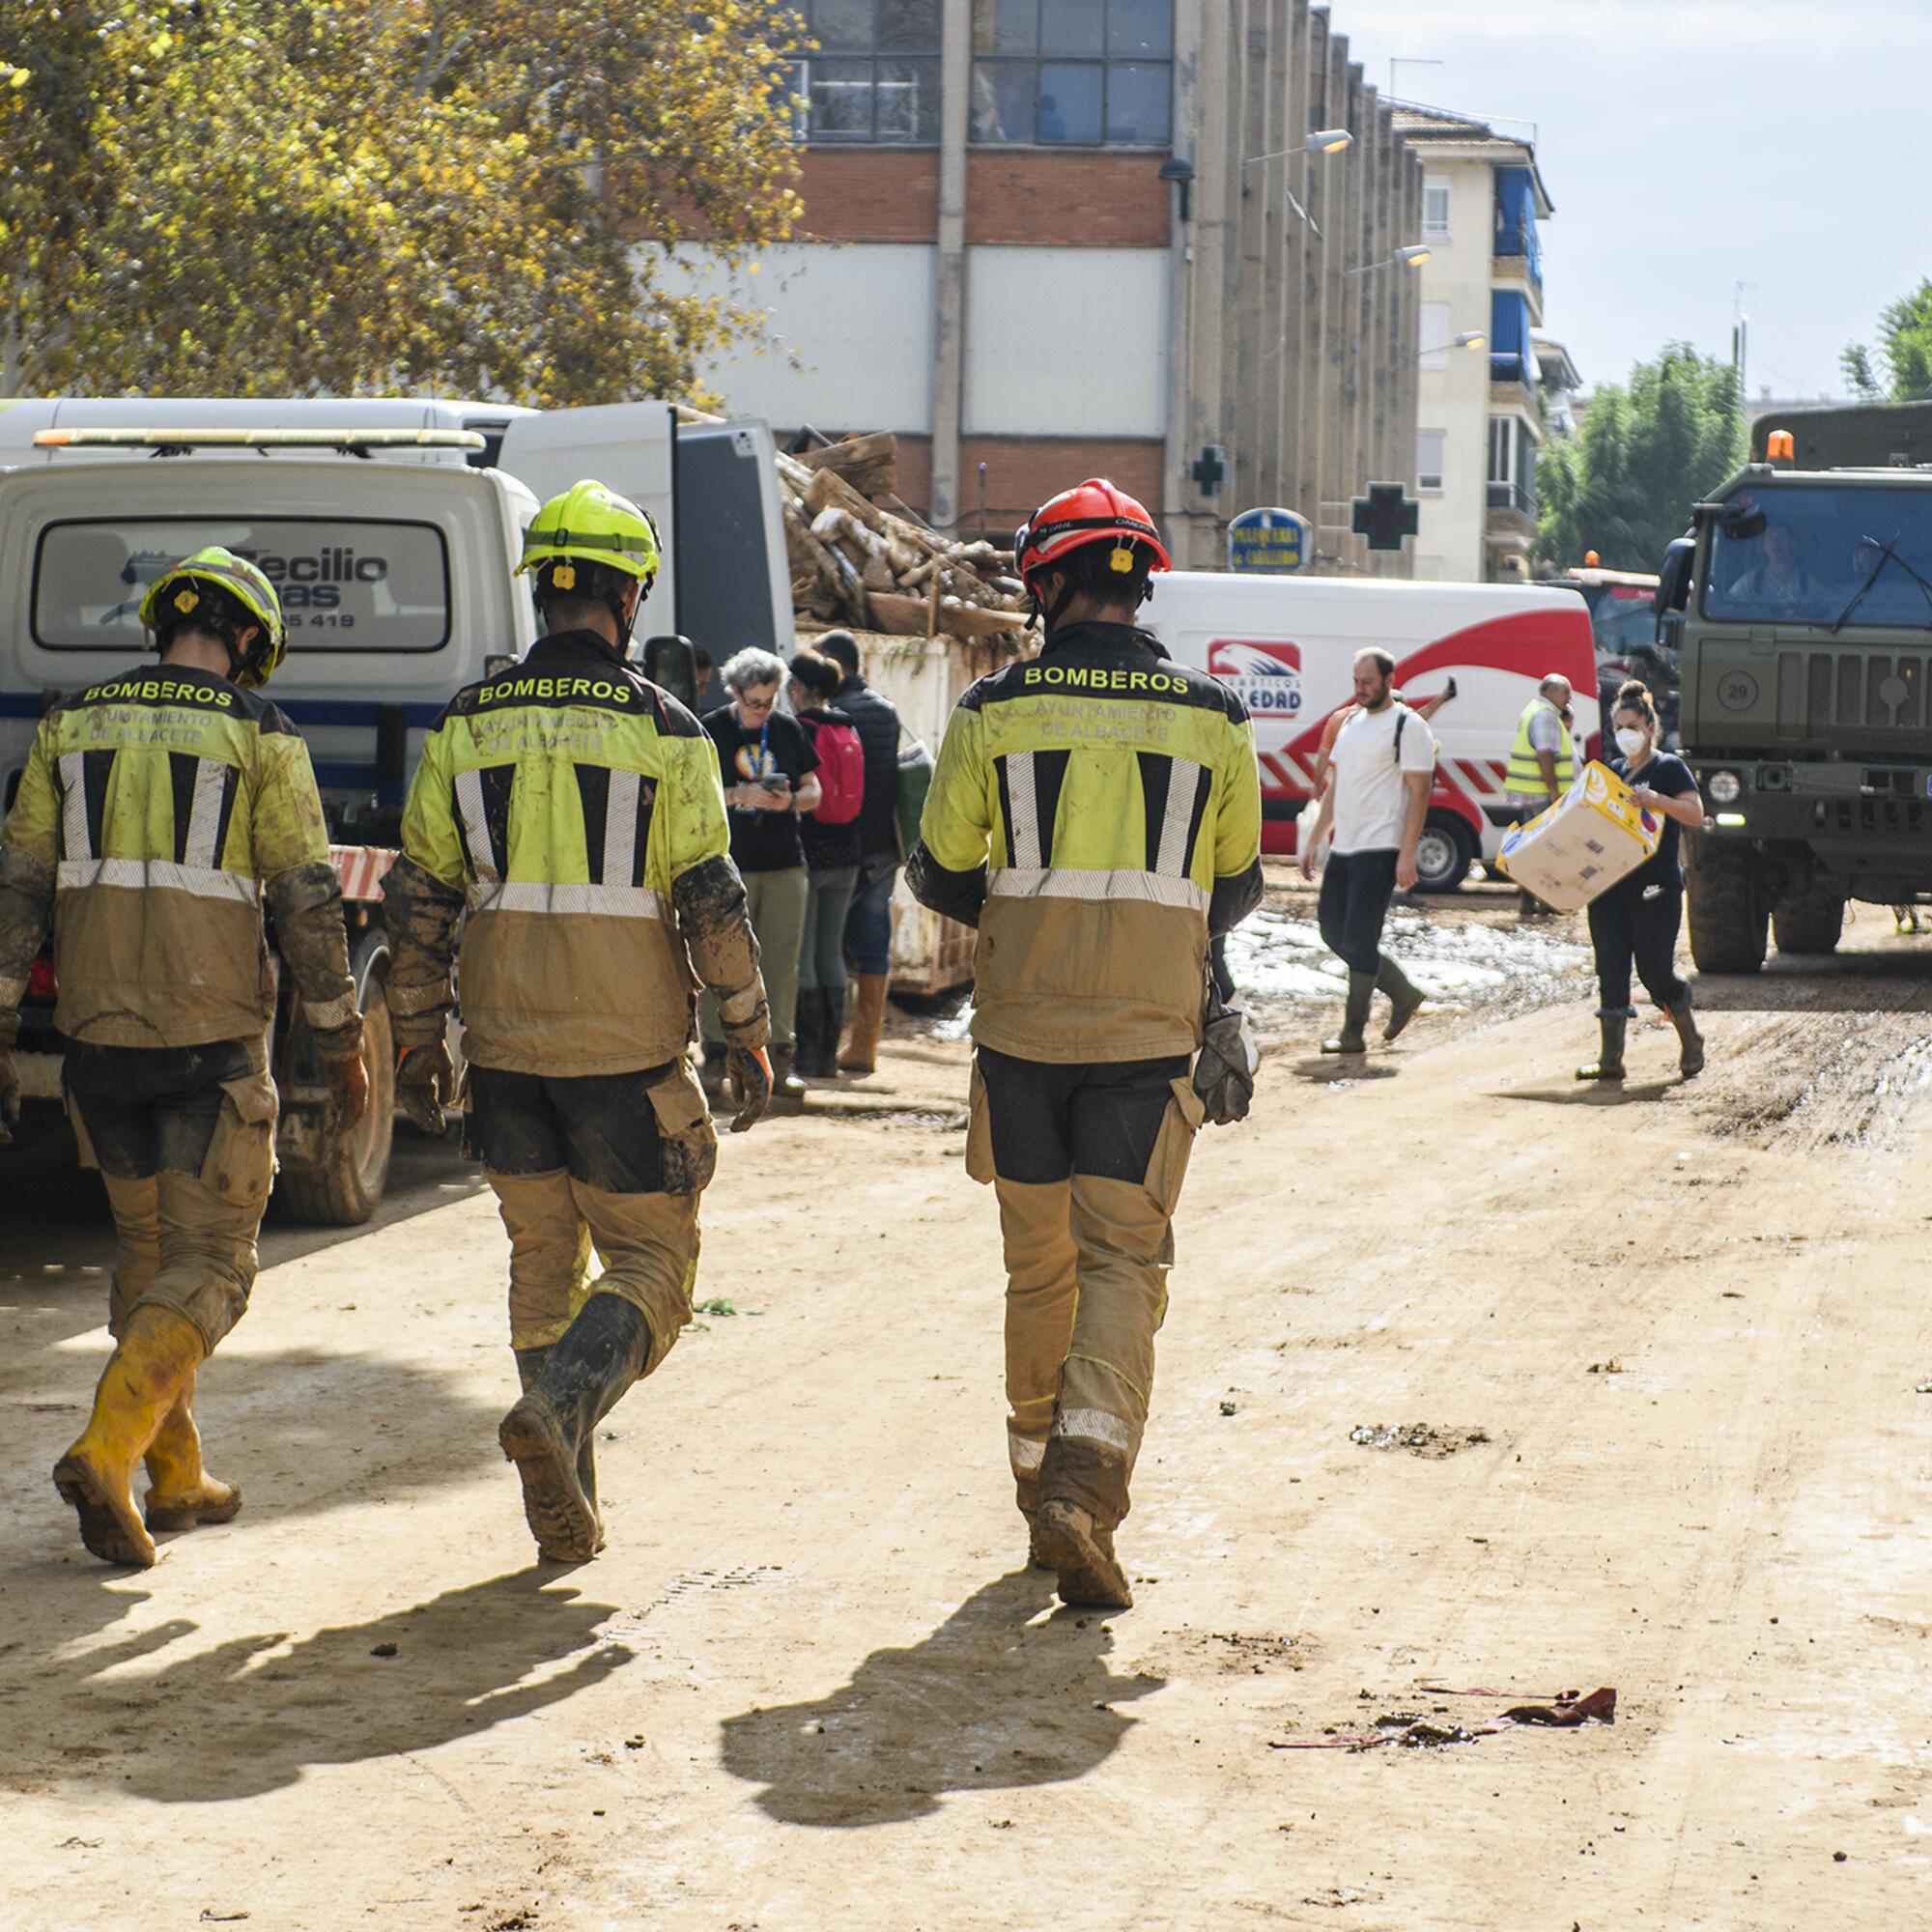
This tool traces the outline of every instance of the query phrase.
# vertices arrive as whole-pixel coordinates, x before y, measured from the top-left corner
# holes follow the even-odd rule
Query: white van
[[[1155,577],[1155,594],[1141,619],[1175,658],[1219,676],[1239,694],[1253,717],[1263,771],[1264,852],[1293,854],[1298,818],[1312,797],[1312,766],[1327,718],[1352,700],[1352,663],[1359,650],[1378,645],[1396,659],[1395,682],[1411,704],[1439,694],[1453,676],[1458,694],[1431,721],[1439,747],[1435,789],[1417,862],[1424,890],[1452,891],[1476,860],[1493,861],[1514,815],[1504,802],[1507,762],[1520,714],[1544,676],[1561,672],[1575,687],[1574,732],[1579,754],[1597,755],[1601,729],[1590,615],[1573,589],[1548,586],[1306,578],[1235,573],[1177,572]]]

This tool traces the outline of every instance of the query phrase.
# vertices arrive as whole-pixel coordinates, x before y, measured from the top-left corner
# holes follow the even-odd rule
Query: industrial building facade
[[[1001,535],[1050,493],[1091,473],[1106,473],[1155,508],[1181,562],[1221,562],[1228,518],[1256,504],[1295,508],[1316,527],[1315,569],[1408,574],[1407,554],[1370,553],[1349,529],[1350,501],[1373,480],[1415,484],[1418,299],[1415,270],[1400,252],[1420,239],[1422,172],[1325,12],[1304,0],[803,0],[813,43],[796,64],[805,232],[763,257],[753,285],[771,339],[721,356],[703,372],[735,409],[767,416],[781,430],[896,431],[901,440],[899,494],[943,529]]]

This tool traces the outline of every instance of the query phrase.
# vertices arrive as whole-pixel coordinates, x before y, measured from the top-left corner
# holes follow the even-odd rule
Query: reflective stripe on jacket
[[[1054,634],[1037,656],[982,678],[963,696],[949,724],[921,824],[921,852],[952,874],[987,867],[976,955],[974,1039],[1002,1052],[1056,1063],[1131,1060],[1186,1053],[1199,1045],[1209,905],[1218,882],[1259,871],[1260,784],[1252,729],[1238,697],[1208,673],[1171,663],[1153,639],[1121,624],[1080,624]]]
[[[586,631],[543,638],[523,661],[457,694],[430,733],[404,810],[404,857],[467,902],[459,969],[466,1055],[480,1065],[570,1077],[661,1065],[687,1045],[695,980],[673,912],[672,890],[679,877],[710,861],[727,865],[728,834],[715,748],[694,716]]]
[[[57,702],[39,726],[0,844],[0,1009],[17,1006],[51,888],[60,1031],[89,1044],[149,1047],[192,1045],[260,1035],[275,1009],[261,906],[265,886],[278,916],[285,899],[298,936],[283,946],[316,1029],[332,1032],[356,1021],[335,880],[319,793],[306,748],[272,702],[207,671],[165,667],[133,670]]]
[[[1520,714],[1509,761],[1506,783],[1510,792],[1526,797],[1548,797],[1550,793],[1530,737],[1530,725],[1540,711],[1547,711],[1558,721],[1559,741],[1555,755],[1558,793],[1568,790],[1575,777],[1574,751],[1568,728],[1563,724],[1559,709],[1539,694]]]

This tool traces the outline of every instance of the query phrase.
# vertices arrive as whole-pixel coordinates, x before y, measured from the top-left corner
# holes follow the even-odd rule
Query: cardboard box
[[[1547,904],[1559,911],[1574,911],[1587,904],[1655,854],[1662,827],[1661,818],[1636,807],[1629,786],[1604,764],[1593,761],[1587,764],[1563,798],[1527,824],[1507,833],[1498,859],[1499,869]]]

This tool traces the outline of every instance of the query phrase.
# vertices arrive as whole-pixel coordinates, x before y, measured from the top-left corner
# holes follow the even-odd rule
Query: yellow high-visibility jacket
[[[403,856],[384,882],[393,951],[388,995],[399,1042],[411,1046],[439,1037],[449,1002],[457,917],[468,911],[461,941],[460,998],[466,1056],[482,1066],[566,1076],[617,1073],[662,1065],[681,1054],[689,1037],[694,988],[700,980],[717,993],[727,1035],[751,1046],[766,1038],[765,1002],[742,883],[728,857],[728,833],[715,748],[696,718],[590,632],[566,632],[541,639],[525,660],[459,692],[430,732],[404,809]]]
[[[932,908],[978,924],[974,1039],[1000,1052],[1058,1064],[1178,1056],[1199,1047],[1208,940],[1242,919],[1260,898],[1260,784],[1252,728],[1238,697],[1208,673],[1170,662],[1155,639],[1124,624],[1081,624],[1054,632],[1037,655],[981,679],[963,696],[950,722],[907,872],[910,889]]]
[[[327,1041],[359,1028],[340,905],[321,802],[306,748],[278,709],[262,696],[206,671],[164,667],[137,668],[57,702],[41,723],[0,840],[0,1021],[14,1013],[50,917],[54,926],[58,1029],[76,1041],[105,1046],[174,1047],[259,1036],[274,1013],[274,988],[263,925],[264,895],[275,922],[278,946],[302,994],[308,1022]]]

